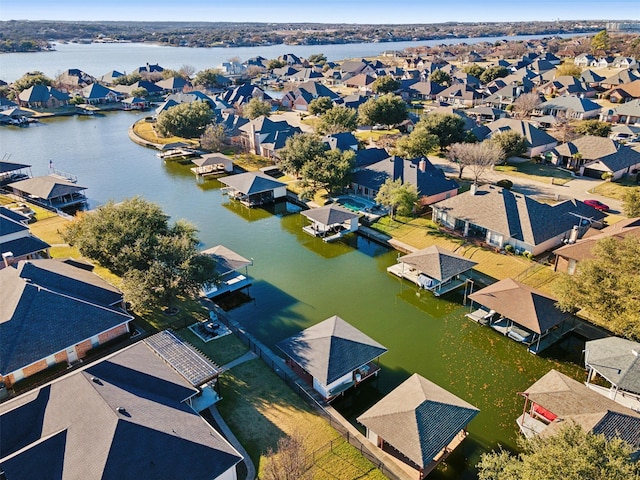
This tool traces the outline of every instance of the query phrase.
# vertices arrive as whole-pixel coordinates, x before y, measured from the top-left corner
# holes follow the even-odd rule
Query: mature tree
[[[318,116],[323,114],[334,106],[333,102],[330,97],[322,96],[312,100],[309,104],[309,113],[313,115],[318,115]]]
[[[622,239],[609,237],[598,241],[592,249],[593,258],[581,260],[578,264],[574,275],[562,275],[555,291],[558,298],[558,306],[564,311],[571,311],[578,308],[582,308],[594,315],[594,321],[599,320],[601,324],[614,333],[640,341],[640,282],[640,238],[627,236]]]
[[[156,128],[159,134],[163,136],[177,136],[187,138],[191,138],[198,137],[202,134],[213,117],[213,113],[208,103],[199,100],[193,102],[176,105],[160,113],[157,117]]]
[[[53,80],[45,75],[40,71],[33,71],[25,74],[20,78],[13,83],[13,88],[18,92],[20,92],[31,87],[35,85],[42,85],[49,86],[53,84]]]
[[[555,72],[556,77],[561,76],[571,76],[579,79],[582,73],[582,68],[572,62],[566,62],[556,68],[556,74]]]
[[[267,101],[262,100],[257,97],[252,97],[246,105],[243,106],[243,116],[244,116],[252,120],[261,116],[270,116],[272,105]]]
[[[125,75],[120,76],[113,79],[113,83],[116,85],[131,85],[144,79],[141,74],[137,72],[132,72],[131,74]]]
[[[420,121],[418,123],[411,133],[399,139],[396,144],[394,153],[399,156],[406,158],[426,157],[430,153],[434,151],[439,145],[439,140],[437,136],[429,131]]]
[[[623,195],[623,209],[625,214],[629,217],[640,217],[640,187],[634,188],[627,188]]]
[[[200,146],[204,149],[213,152],[219,152],[222,148],[225,143],[226,139],[226,134],[223,126],[218,124],[213,124],[208,126],[200,138]]]
[[[335,149],[336,150],[325,151],[323,155],[318,156],[312,161],[305,163],[301,170],[301,175],[303,180],[309,186],[306,190],[307,195],[322,188],[326,189],[330,193],[334,193],[349,185],[351,171],[355,161],[355,152],[351,150],[342,151]]]
[[[180,294],[195,295],[205,283],[215,280],[214,263],[210,257],[199,254],[195,227],[185,222],[179,221],[170,226],[167,216],[160,207],[139,197],[135,197],[117,204],[110,202],[89,213],[82,214],[62,233],[65,241],[77,247],[81,254],[97,262],[123,278],[123,288],[126,299],[136,307],[147,307],[156,302],[169,306],[173,298]]]
[[[285,147],[279,151],[280,165],[284,171],[297,175],[301,171],[305,164],[311,162],[324,155],[327,145],[323,143],[318,135],[302,133],[294,135],[286,140]]]
[[[132,90],[131,91],[131,96],[144,98],[148,96],[148,92],[146,88],[142,87],[139,87]]]
[[[341,105],[337,105],[329,109],[320,117],[320,121],[316,126],[317,131],[324,134],[332,134],[344,132],[353,132],[357,127],[358,119],[356,110],[352,108]]]
[[[406,119],[408,114],[407,105],[405,101],[399,96],[390,93],[376,98],[371,98],[359,107],[358,114],[361,124],[366,125],[372,125],[381,124],[389,127],[400,123]]]
[[[527,142],[525,137],[518,133],[512,130],[506,130],[508,131],[499,132],[492,135],[490,141],[498,146],[503,152],[504,157],[502,161],[505,161],[509,158],[515,156],[520,156],[526,153],[527,149]]]
[[[401,83],[390,75],[383,75],[376,78],[372,84],[372,88],[373,92],[380,94],[385,94],[394,92],[400,88]]]
[[[520,455],[514,456],[503,450],[483,454],[478,465],[478,476],[481,480],[640,480],[640,464],[631,460],[633,449],[629,444],[617,438],[608,439],[602,434],[597,435],[586,431],[574,423],[566,422],[555,435],[535,437],[529,440],[521,439],[519,443],[523,451]]]
[[[267,68],[268,70],[272,70],[277,68],[281,68],[287,65],[287,64],[284,60],[276,59],[272,59],[267,62]]]
[[[496,66],[491,66],[485,69],[485,70],[480,77],[480,81],[484,84],[489,83],[498,78],[502,78],[508,76],[510,72],[506,67],[498,65],[494,65]]]
[[[435,69],[429,76],[429,80],[437,84],[445,86],[449,85],[451,81],[451,76],[447,73],[440,69]]]
[[[574,128],[576,133],[583,135],[587,135],[603,137],[608,137],[611,132],[611,124],[607,122],[603,122],[595,119],[591,119],[587,120],[584,120],[577,123]]]
[[[453,114],[436,113],[423,116],[415,128],[426,128],[427,132],[438,137],[438,144],[441,150],[456,142],[462,142],[465,137],[465,122],[460,116]]]
[[[468,65],[463,68],[463,72],[464,72],[475,77],[479,78],[485,70],[486,69],[482,67],[474,63],[475,64]]]
[[[590,45],[592,53],[597,53],[601,51],[608,51],[610,47],[610,38],[608,33],[606,30],[602,30],[592,37]]]
[[[419,200],[419,196],[416,185],[412,184],[403,184],[401,179],[395,180],[388,178],[380,188],[375,198],[376,202],[389,208],[391,218],[393,219],[396,213],[403,216],[409,215],[413,213]]]
[[[197,72],[194,79],[194,84],[201,86],[205,88],[212,88],[220,86],[221,77],[221,73],[218,69],[210,68]]]
[[[530,92],[528,93],[524,93],[517,97],[513,103],[513,110],[519,118],[524,118],[529,116],[532,112],[538,108],[541,103],[540,96],[536,93]]]
[[[463,169],[468,168],[472,173],[474,183],[478,183],[486,171],[491,168],[496,164],[504,160],[504,152],[496,143],[489,140],[486,140],[480,143],[458,143],[451,145],[448,154],[449,159],[458,165],[459,170],[459,174],[458,178],[462,178]]]
[[[309,63],[317,65],[324,65],[327,61],[327,56],[321,53],[317,53],[319,54],[313,54],[308,57],[307,60]]]
[[[312,477],[312,472],[307,462],[307,456],[304,443],[304,439],[302,435],[299,431],[295,431],[291,435],[281,437],[278,441],[275,453],[270,447],[265,456],[266,456],[264,468],[260,471],[260,478],[264,480],[310,480]]]

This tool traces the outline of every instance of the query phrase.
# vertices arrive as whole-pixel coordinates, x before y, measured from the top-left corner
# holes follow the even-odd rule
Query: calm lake
[[[577,376],[579,368],[559,359],[565,352],[557,349],[540,358],[529,354],[524,347],[463,317],[467,310],[458,294],[437,298],[391,276],[385,269],[396,261],[397,253],[355,236],[343,243],[327,244],[302,232],[304,219],[293,206],[272,211],[245,208],[229,202],[220,192],[217,180],[198,183],[187,165],[161,162],[152,150],[133,144],[127,137],[127,128],[144,114],[117,112],[91,117],[71,117],[47,120],[26,128],[0,127],[0,155],[10,155],[11,161],[31,164],[33,176],[47,174],[50,159],[56,169],[77,175],[79,184],[87,187],[91,206],[139,195],[156,203],[175,218],[184,218],[197,225],[204,248],[222,244],[255,261],[249,272],[255,280],[249,292],[253,300],[231,311],[231,315],[269,346],[336,313],[390,350],[381,357],[382,372],[378,381],[361,388],[336,406],[352,419],[416,371],[480,408],[481,412],[470,425],[470,436],[448,461],[446,469],[435,472],[430,478],[474,478],[473,467],[483,451],[502,445],[513,449],[517,433],[515,420],[522,410],[521,392],[552,368]],[[79,57],[58,64],[58,70],[73,66],[99,75],[128,61],[133,67],[147,60],[178,68],[182,63],[196,64],[192,58],[180,56],[196,50],[106,44],[94,50],[122,49],[120,64],[100,57],[100,69],[86,66],[96,60]],[[18,72],[46,68],[41,64],[27,65],[27,58],[56,57],[57,53],[22,55]],[[141,59],[134,56],[146,49],[157,54]],[[307,52],[328,51],[327,46],[307,47]],[[564,345],[571,351],[581,348],[575,340]],[[4,76],[6,64],[9,55],[0,57]],[[398,47],[377,43],[378,50]],[[241,53],[224,49],[227,57]],[[280,46],[280,54],[295,48]],[[63,46],[73,49],[93,46]],[[172,52],[169,63],[165,52]],[[277,54],[261,53],[268,58]],[[212,58],[211,66],[220,61]],[[261,54],[255,49],[251,56]]]

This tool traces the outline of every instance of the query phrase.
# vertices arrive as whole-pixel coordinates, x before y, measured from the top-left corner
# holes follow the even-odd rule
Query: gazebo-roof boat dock
[[[253,261],[245,258],[223,245],[219,245],[201,252],[214,258],[216,262],[215,270],[218,276],[218,281],[214,284],[206,285],[202,293],[208,298],[214,298],[222,295],[240,290],[251,285],[251,279],[248,275],[248,266],[253,265]]]
[[[469,295],[470,299],[482,307],[467,315],[472,320],[485,324],[515,341],[527,345],[529,352],[536,354],[549,347],[575,328],[575,321],[571,314],[561,312],[556,307],[556,299],[544,293],[512,279],[507,278]]]
[[[7,187],[11,189],[14,194],[28,201],[45,208],[60,210],[78,207],[88,202],[84,192],[87,188],[78,185],[74,182],[66,179],[62,176],[57,174],[35,177],[8,184]]]
[[[221,189],[221,193],[229,196],[229,198],[239,201],[244,205],[250,207],[258,206],[271,203],[281,198],[286,198],[287,193],[286,188],[286,184],[278,181],[259,171],[254,171],[231,176],[226,176],[218,180],[226,186]]]
[[[326,242],[330,242],[338,239],[347,234],[358,231],[359,222],[358,224],[359,215],[339,205],[331,204],[322,207],[300,212],[304,216],[309,219],[312,223],[303,227],[303,231],[313,236],[320,237]]]
[[[438,246],[434,245],[398,258],[398,263],[387,268],[388,272],[412,282],[421,288],[427,289],[437,296],[450,292],[466,284],[471,274],[471,270],[477,263]]]
[[[176,142],[174,143],[166,144],[161,147],[161,151],[156,154],[157,157],[165,161],[170,160],[180,160],[192,157],[197,155],[198,151],[189,144],[182,142]]]
[[[31,177],[31,165],[17,163],[5,161],[0,161],[0,186],[26,179]]]
[[[202,178],[233,172],[233,162],[231,158],[221,153],[212,153],[210,154],[205,154],[191,160],[196,166],[190,169],[193,174]]]

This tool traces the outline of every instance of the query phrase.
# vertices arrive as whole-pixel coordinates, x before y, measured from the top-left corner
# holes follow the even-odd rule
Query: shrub
[[[603,174],[602,172],[601,179],[607,181],[608,181],[612,179],[613,175],[611,172],[604,172]]]
[[[512,245],[508,244],[504,246],[504,248],[506,252],[511,253],[515,252],[514,251],[514,247]]]
[[[507,179],[502,179],[497,182],[496,181],[496,185],[502,188],[509,190],[513,187],[513,182]]]
[[[530,259],[534,258],[532,252],[528,251],[524,251],[522,254],[525,258]]]

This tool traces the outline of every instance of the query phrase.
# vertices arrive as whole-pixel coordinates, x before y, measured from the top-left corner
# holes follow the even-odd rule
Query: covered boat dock
[[[200,177],[205,177],[227,173],[231,173],[233,170],[233,162],[231,158],[221,153],[213,153],[209,154],[205,154],[191,160],[196,166],[190,169],[193,174]]]
[[[226,194],[231,198],[237,200],[246,206],[251,207],[258,206],[274,202],[275,200],[286,197],[286,184],[275,180],[262,172],[254,171],[221,178],[218,180],[225,185],[221,190],[222,194]]]
[[[311,220],[311,224],[303,227],[303,231],[313,236],[320,237],[326,242],[334,241],[347,234],[352,233],[357,231],[359,225],[358,221],[359,215],[339,205],[331,204],[322,207],[300,212],[302,215]]]
[[[215,270],[219,280],[213,284],[206,285],[203,290],[204,295],[208,298],[214,298],[222,295],[240,290],[251,285],[251,279],[248,275],[248,266],[253,265],[253,261],[245,258],[223,245],[219,245],[203,251],[202,253],[213,257],[216,262]]]

